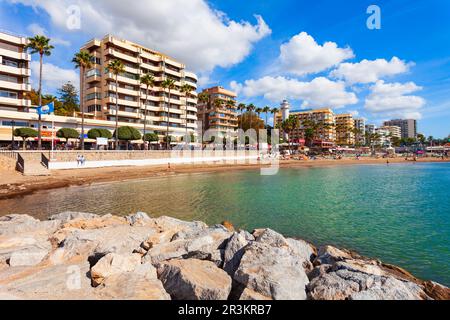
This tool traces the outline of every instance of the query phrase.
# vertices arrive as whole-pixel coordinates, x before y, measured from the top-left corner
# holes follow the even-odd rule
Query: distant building
[[[382,124],[385,126],[396,126],[401,128],[401,138],[405,139],[410,138],[416,138],[417,134],[417,121],[413,119],[396,119],[394,120],[386,121]]]
[[[0,110],[11,111],[27,111],[31,106],[31,102],[28,95],[31,90],[29,82],[31,73],[30,68],[30,63],[31,59],[30,55],[26,52],[25,47],[28,42],[27,38],[18,36],[3,32],[0,32]]]
[[[354,120],[352,114],[339,114],[335,116],[336,130],[336,143],[341,146],[345,145],[346,146],[355,145],[355,135],[353,131],[355,126]]]
[[[379,128],[382,129],[384,129],[390,132],[391,136],[396,138],[400,139],[402,138],[401,129],[399,126],[383,126]]]
[[[324,142],[330,142],[334,143],[336,141],[335,118],[333,111],[329,108],[305,110],[289,111],[289,104],[285,101],[281,104],[280,111],[275,117],[275,123],[279,124],[291,116],[297,117],[300,125],[291,134],[290,140],[305,140],[305,132],[307,128],[306,124],[309,122],[315,123],[317,126],[314,139],[318,144]]]
[[[201,121],[204,130],[211,130],[224,133],[225,132],[235,131],[238,127],[238,116],[236,102],[237,94],[220,86],[216,86],[208,89],[203,90],[203,93],[207,93],[211,99],[206,103],[198,102],[197,109],[198,121]],[[215,104],[218,99],[223,101],[222,105]]]
[[[376,125],[372,124],[367,124],[366,123],[365,128],[366,133],[370,134],[374,134],[375,133],[377,128]]]
[[[375,134],[376,132],[379,136],[379,139],[376,141],[375,142],[376,145],[378,145],[386,147],[391,145],[391,137],[390,139],[391,132],[385,127],[379,127],[381,128],[377,128]]]
[[[355,140],[357,144],[364,145],[365,143],[365,136],[366,128],[365,130],[366,125],[365,124],[365,119],[361,118],[355,118],[354,121],[354,125],[355,129],[358,129],[359,131],[360,132],[355,135]]]

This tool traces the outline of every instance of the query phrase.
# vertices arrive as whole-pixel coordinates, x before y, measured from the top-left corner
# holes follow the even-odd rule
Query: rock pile
[[[436,283],[418,280],[402,269],[360,256],[352,252],[328,246],[317,248],[302,240],[287,238],[270,229],[258,229],[251,233],[241,230],[235,231],[231,224],[208,226],[201,222],[188,222],[164,216],[153,219],[143,212],[124,217],[74,212],[65,212],[54,216],[47,221],[40,221],[26,215],[11,215],[0,217],[0,299],[130,299],[225,300],[229,299],[256,300],[285,299],[339,300],[382,299],[411,300],[438,299],[450,299],[449,289]]]

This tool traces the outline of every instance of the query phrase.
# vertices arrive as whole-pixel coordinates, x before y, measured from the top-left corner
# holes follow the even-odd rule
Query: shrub
[[[77,130],[70,128],[62,128],[57,131],[56,136],[60,138],[71,139],[78,139],[80,135]]]
[[[101,138],[105,138],[110,139],[112,138],[112,134],[109,130],[102,128],[93,128],[88,131],[88,138],[92,139]]]
[[[155,133],[146,133],[144,137],[144,141],[154,142],[155,141],[159,141],[159,136]]]
[[[118,139],[121,140],[128,141],[137,140],[141,139],[142,136],[140,132],[136,129],[132,127],[127,126],[123,126],[118,128]],[[114,131],[114,135],[115,137],[115,133]]]
[[[31,128],[16,128],[13,133],[15,137],[21,137],[23,140],[23,147],[24,151],[26,147],[25,141],[27,138],[36,137],[38,136],[38,131],[35,130]]]

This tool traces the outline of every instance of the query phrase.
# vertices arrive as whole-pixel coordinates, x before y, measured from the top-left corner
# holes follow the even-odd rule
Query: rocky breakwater
[[[300,300],[389,299],[407,300],[450,299],[449,289],[436,283],[421,281],[400,268],[360,256],[350,251],[328,246],[317,248],[304,241],[288,238],[270,229],[258,229],[251,233],[241,230],[235,231],[230,224],[208,226],[202,222],[188,222],[168,217],[151,218],[145,212],[123,217],[73,212],[65,212],[51,217],[48,221],[40,221],[26,215],[11,215],[0,217],[0,299],[158,299],[221,300],[234,299],[251,300],[296,299]]]

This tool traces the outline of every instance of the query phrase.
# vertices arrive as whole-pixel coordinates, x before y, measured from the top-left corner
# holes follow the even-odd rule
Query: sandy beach
[[[11,166],[3,162],[0,167],[0,199],[7,199],[32,193],[41,190],[46,190],[78,185],[86,185],[97,183],[113,182],[181,174],[217,172],[221,171],[259,169],[264,166],[259,164],[237,165],[226,164],[208,165],[203,164],[181,165],[171,165],[170,169],[166,166],[122,167],[117,167],[52,171],[51,176],[24,176],[18,172],[14,171]],[[387,165],[386,159],[364,158],[358,160],[354,159],[328,160],[280,160],[280,168],[309,168],[342,165],[363,165],[380,164]],[[450,160],[445,160],[428,158],[424,159],[419,159],[415,162],[401,158],[389,159],[389,164],[402,164],[406,165],[419,162],[449,162]]]

